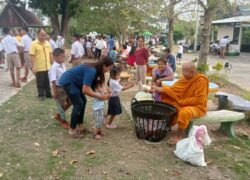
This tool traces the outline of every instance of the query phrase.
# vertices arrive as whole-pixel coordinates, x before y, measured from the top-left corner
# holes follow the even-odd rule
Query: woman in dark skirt
[[[106,120],[106,127],[110,129],[114,129],[118,126],[112,123],[115,117],[116,116],[121,114],[122,112],[122,110],[119,95],[120,92],[128,89],[134,86],[131,84],[125,86],[121,86],[119,82],[120,81],[120,77],[121,69],[118,67],[113,67],[110,72],[110,79],[108,84],[111,89],[111,96],[108,103],[108,109],[107,116],[109,116],[111,117]]]

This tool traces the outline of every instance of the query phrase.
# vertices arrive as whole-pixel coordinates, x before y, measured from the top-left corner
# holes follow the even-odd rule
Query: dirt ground
[[[210,164],[206,167],[196,167],[183,162],[175,157],[173,153],[175,146],[169,146],[166,142],[171,133],[159,144],[148,144],[136,137],[133,124],[125,110],[123,108],[123,114],[115,120],[120,127],[115,130],[108,130],[104,128],[105,137],[99,141],[93,139],[91,133],[87,134],[83,139],[73,139],[69,137],[67,131],[62,128],[53,118],[56,111],[54,102],[51,98],[41,103],[36,97],[36,91],[34,80],[17,94],[13,97],[0,108],[0,179],[16,179],[20,180],[25,179],[92,179],[126,179],[137,180],[153,179],[155,180],[168,179],[249,179],[250,156],[249,126],[246,122],[237,123],[236,127],[239,138],[233,140],[228,138],[216,131],[219,124],[209,125],[209,133],[212,138],[213,145],[205,150],[206,161]],[[91,131],[93,124],[91,105],[91,100],[89,97],[86,111],[85,122],[86,127]],[[128,107],[132,98],[136,92],[136,87],[121,94],[121,99]],[[71,111],[68,111],[68,119]]]

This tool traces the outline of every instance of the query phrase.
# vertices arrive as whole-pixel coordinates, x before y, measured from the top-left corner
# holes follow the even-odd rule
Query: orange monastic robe
[[[177,122],[180,129],[186,129],[188,126],[190,120],[194,118],[201,117],[205,115],[207,110],[207,100],[209,89],[208,90],[209,85],[209,81],[208,81],[207,77],[202,74],[197,73],[192,79],[188,80],[187,80],[183,77],[176,82],[172,87],[163,87],[164,92],[161,94],[162,100],[163,102],[171,104],[176,107],[178,112],[175,120],[172,125],[175,125]]]

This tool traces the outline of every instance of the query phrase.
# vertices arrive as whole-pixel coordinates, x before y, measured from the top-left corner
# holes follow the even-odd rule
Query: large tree
[[[68,25],[71,18],[77,13],[79,5],[83,0],[35,0],[29,0],[29,6],[32,8],[36,9],[40,9],[44,15],[48,16],[50,19],[53,30],[56,33],[61,33],[64,35],[66,35],[68,31]]]
[[[121,45],[124,41],[125,36],[130,34],[132,32],[142,32],[143,30],[154,29],[150,24],[154,22],[153,19],[155,19],[149,15],[153,14],[151,12],[153,3],[149,0],[128,1],[126,0],[97,0],[93,1],[90,1],[86,4],[82,5],[81,10],[77,16],[75,26],[78,31],[85,32],[96,31],[100,33],[106,33],[115,35],[118,39],[119,45]],[[85,17],[87,18],[80,18]]]
[[[207,62],[209,50],[210,38],[212,22],[213,18],[216,13],[217,10],[221,9],[225,9],[225,5],[227,1],[228,0],[223,0],[219,1],[215,0],[207,0],[206,3],[202,0],[197,0],[199,4],[203,9],[204,11],[203,19],[203,24],[201,32],[201,45],[199,55],[198,64],[198,68],[200,68],[200,70],[205,71],[206,69]]]
[[[161,12],[161,15],[160,16],[164,19],[166,19],[168,31],[167,33],[168,41],[168,45],[171,49],[174,43],[174,37],[173,39],[175,29],[174,25],[176,21],[177,19],[178,21],[179,16],[185,13],[194,11],[194,5],[198,3],[194,0],[155,0],[154,3],[157,1],[162,4],[158,6],[158,10],[159,8]]]

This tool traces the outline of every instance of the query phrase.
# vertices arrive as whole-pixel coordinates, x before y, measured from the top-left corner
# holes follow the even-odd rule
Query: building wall
[[[227,25],[221,25],[221,27],[220,25],[218,29],[217,40],[223,39],[222,38],[227,35],[229,36],[229,40],[232,41],[234,29],[234,27],[232,24],[231,26]]]
[[[218,41],[224,37],[224,36],[228,35],[229,37],[229,41],[232,41],[233,37],[234,30],[234,26],[232,25],[220,25],[218,29],[217,39]],[[232,52],[240,52],[241,44],[241,31],[239,35],[239,40],[238,44],[231,44],[229,47],[229,51]]]

